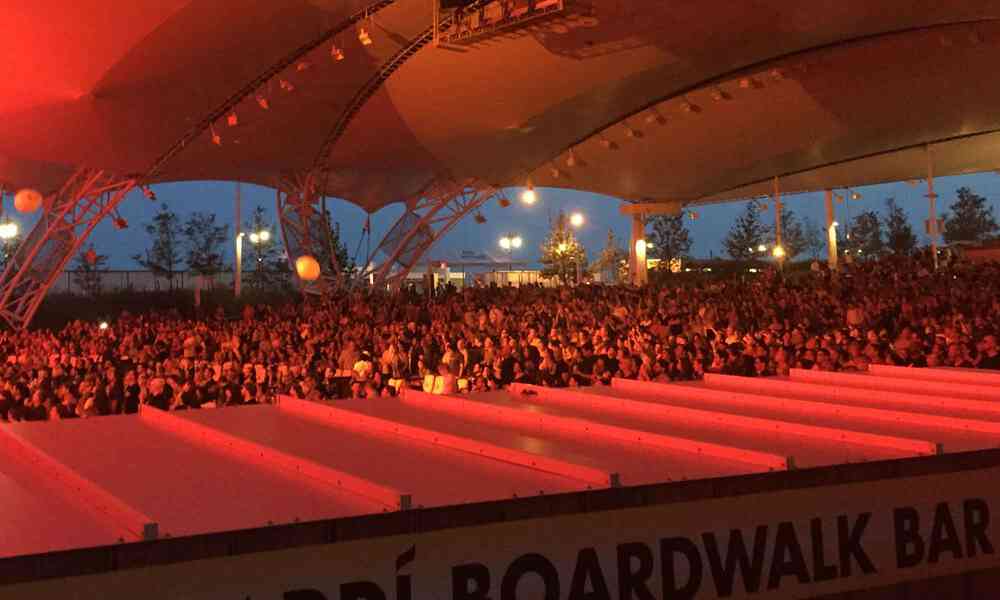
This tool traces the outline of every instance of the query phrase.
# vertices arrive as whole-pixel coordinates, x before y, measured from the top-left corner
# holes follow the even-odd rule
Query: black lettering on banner
[[[567,600],[610,600],[611,596],[603,573],[600,564],[598,556],[594,548],[583,548],[578,555]]]
[[[828,581],[837,578],[838,572],[836,565],[827,564],[826,561],[822,519],[817,517],[812,519],[810,523],[810,531],[811,537],[813,565],[812,576],[814,582],[819,582]]]
[[[689,600],[695,598],[700,589],[703,578],[703,561],[696,545],[689,539],[685,537],[663,538],[660,543],[661,553],[661,563],[663,587],[663,598],[673,600]],[[683,586],[678,586],[675,558],[678,554],[684,556],[688,564],[688,577]]]
[[[925,543],[920,534],[920,521],[918,511],[912,507],[900,507],[893,511],[897,565],[899,569],[915,567],[923,560],[925,549]]]
[[[850,577],[853,571],[852,564],[852,559],[857,562],[862,574],[866,575],[876,573],[877,569],[871,559],[862,546],[862,537],[872,517],[872,513],[868,512],[858,514],[853,524],[849,524],[849,517],[845,515],[838,516],[838,544],[840,564],[840,577]]]
[[[385,592],[376,584],[372,582],[363,581],[361,582],[353,582],[340,585],[340,600],[386,600]],[[306,600],[312,599],[302,599]]]
[[[489,593],[491,584],[489,568],[480,563],[470,563],[462,565],[452,567],[452,596],[454,600],[489,600]],[[470,583],[475,585],[470,588]]]
[[[810,577],[801,546],[799,542],[794,524],[788,521],[779,523],[776,534],[767,589],[776,589],[781,585],[781,581],[784,577],[794,575],[801,584],[809,583]]]
[[[994,546],[986,535],[990,520],[989,505],[981,498],[967,499],[964,503],[964,523],[966,539],[966,555],[971,558],[977,556],[977,545],[982,554],[994,554]]]
[[[752,556],[748,553],[741,530],[735,529],[730,531],[726,555],[724,560],[720,557],[719,546],[714,533],[703,533],[703,542],[714,582],[719,598],[732,596],[737,572],[741,572],[746,593],[755,593],[760,589],[767,539],[767,525],[760,525],[755,529]]]
[[[927,555],[927,563],[936,564],[939,560],[942,553],[949,552],[957,559],[963,558],[962,546],[947,502],[941,502],[936,506]]]
[[[639,600],[656,600],[649,588],[648,582],[653,572],[653,557],[652,552],[646,544],[636,542],[623,544],[617,547],[618,578],[619,586],[619,600],[631,600],[635,598]],[[633,570],[633,559],[638,560],[638,567]]]
[[[558,572],[552,563],[545,557],[535,553],[530,553],[518,557],[508,568],[501,582],[501,600],[518,600],[517,587],[523,576],[529,573],[535,573],[541,578],[545,588],[544,600],[560,600],[560,588]]]
[[[283,600],[327,600],[326,596],[318,590],[312,589],[302,589],[300,590],[294,590],[288,591],[283,594]]]

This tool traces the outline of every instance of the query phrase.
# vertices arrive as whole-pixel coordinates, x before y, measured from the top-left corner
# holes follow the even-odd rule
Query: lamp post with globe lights
[[[507,276],[509,281],[510,273],[512,270],[513,254],[514,250],[521,248],[523,244],[523,240],[519,234],[509,233],[502,236],[499,240],[499,246],[508,253],[508,263]]]

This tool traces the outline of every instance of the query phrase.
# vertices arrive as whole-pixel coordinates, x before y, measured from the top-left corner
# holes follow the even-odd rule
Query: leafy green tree
[[[744,212],[737,218],[723,242],[723,246],[729,256],[737,260],[748,260],[758,256],[757,247],[768,242],[769,227],[761,221],[759,205],[754,201],[747,203]]]
[[[283,251],[283,245],[281,239],[267,218],[266,212],[263,207],[257,206],[249,219],[244,222],[243,229],[246,234],[243,255],[243,272],[251,287],[257,290],[273,290],[290,289],[290,268]],[[261,236],[261,232],[267,232],[265,236]]]
[[[808,254],[810,258],[817,259],[823,255],[827,241],[827,235],[823,228],[809,217],[805,217],[802,221],[802,227],[805,245],[803,251]]]
[[[861,256],[871,259],[877,258],[883,255],[885,251],[885,243],[883,236],[881,219],[877,212],[869,210],[856,215],[850,224],[851,242],[848,249],[861,250]]]
[[[151,238],[151,246],[142,254],[135,254],[131,258],[144,268],[152,272],[155,276],[167,279],[170,290],[174,287],[175,275],[182,263],[182,251],[181,242],[182,228],[177,214],[169,210],[164,202],[151,221],[144,224],[144,230]]]
[[[794,211],[790,210],[783,210],[781,215],[782,229],[782,246],[785,251],[786,260],[792,260],[807,250],[809,244],[807,233]]]
[[[556,220],[551,223],[549,235],[541,246],[541,257],[540,262],[543,266],[541,274],[545,277],[556,277],[563,285],[575,280],[577,269],[587,264],[587,255],[585,249],[576,238],[564,213],[561,210]]]
[[[96,297],[100,295],[102,290],[102,274],[108,271],[107,266],[108,256],[96,252],[92,243],[87,249],[77,254],[74,260],[72,280],[87,296]]]
[[[957,190],[957,199],[949,206],[949,212],[944,213],[944,240],[948,243],[963,241],[981,242],[994,237],[1000,228],[995,218],[993,207],[987,205],[987,199],[974,193],[967,187],[962,187]]]
[[[330,246],[337,265],[344,274],[349,277],[356,273],[357,267],[350,255],[346,246],[342,241],[340,223],[334,221],[331,213],[328,209],[326,212],[326,221],[328,225],[330,234]]]
[[[917,244],[917,239],[910,224],[908,216],[905,212],[896,202],[894,198],[887,198],[886,203],[886,244],[890,251],[899,255],[908,255],[913,253]]]
[[[612,283],[616,283],[622,279],[622,267],[623,263],[627,264],[628,252],[622,247],[614,233],[610,228],[608,231],[607,241],[598,258],[590,267],[591,272],[601,274],[603,282]]]
[[[692,244],[689,231],[684,224],[684,214],[674,216],[662,215],[651,218],[652,232],[648,239],[653,243],[653,256],[667,262],[673,258],[686,258],[689,252]]]
[[[216,225],[216,214],[200,212],[193,212],[184,224],[183,231],[187,256],[186,261],[189,269],[200,275],[213,275],[223,270],[224,262],[225,245],[229,238],[228,233],[228,225]]]

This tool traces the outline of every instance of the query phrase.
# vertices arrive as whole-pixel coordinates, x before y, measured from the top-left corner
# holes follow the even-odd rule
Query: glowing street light
[[[251,243],[255,244],[265,243],[270,240],[270,232],[266,230],[255,232],[249,234],[249,238]]]
[[[762,244],[760,244],[759,246],[758,244],[757,250],[758,252],[763,253],[767,251],[766,245]]]
[[[583,214],[579,212],[576,212],[570,215],[570,225],[575,228],[581,228],[585,222],[585,218]]]
[[[779,260],[784,258],[786,255],[786,253],[782,246],[775,246],[772,252],[772,255]]]
[[[0,224],[0,239],[5,240],[9,240],[15,238],[18,234],[19,229],[17,224],[13,222],[9,222]]]
[[[508,253],[508,281],[509,279],[509,274],[512,269],[513,255],[513,251],[522,247],[523,239],[518,235],[512,233],[505,235],[499,239],[499,246]]]

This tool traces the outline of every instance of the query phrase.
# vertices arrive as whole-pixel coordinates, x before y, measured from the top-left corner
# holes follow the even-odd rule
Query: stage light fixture
[[[372,39],[368,31],[368,29],[363,26],[358,29],[358,38],[361,44],[365,46],[369,46],[373,43]]]

